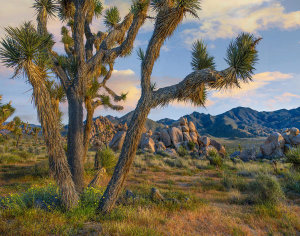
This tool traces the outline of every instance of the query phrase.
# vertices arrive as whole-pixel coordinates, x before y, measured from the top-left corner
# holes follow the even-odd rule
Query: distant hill
[[[271,112],[259,112],[249,108],[242,107],[238,107],[219,115],[213,116],[212,115],[195,112],[189,115],[184,116],[189,121],[193,121],[200,134],[206,134],[218,137],[237,137],[242,138],[249,137],[266,136],[277,130],[290,127],[296,127],[300,129],[300,107],[298,108],[289,110],[283,109]],[[159,124],[169,125],[177,121],[167,118],[157,121]]]
[[[127,123],[128,125],[133,115],[133,110],[125,115],[119,118],[117,117],[109,116],[111,115],[106,116],[111,122],[115,124],[120,123],[124,124]],[[146,124],[146,129],[149,130],[155,131],[156,129],[164,127],[164,125],[154,121],[150,119],[147,119]]]

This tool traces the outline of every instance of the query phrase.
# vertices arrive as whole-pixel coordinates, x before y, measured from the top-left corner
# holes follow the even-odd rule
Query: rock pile
[[[260,149],[263,157],[266,158],[270,159],[284,157],[284,155],[287,151],[295,146],[296,146],[300,145],[300,133],[298,129],[296,128],[291,128],[289,129],[285,129],[280,133],[276,132],[270,135],[267,139],[264,144],[260,146]]]
[[[110,120],[105,117],[99,116],[101,117],[99,117],[93,121],[93,123],[91,131],[91,141],[90,141],[93,146],[97,148],[101,147],[101,146],[109,144],[110,142],[118,131],[123,129],[127,129],[127,125],[117,124],[119,125],[114,125]]]
[[[142,134],[141,140],[140,141],[139,148],[150,152],[164,152],[170,155],[175,155],[177,150],[182,146],[191,151],[193,151],[201,155],[207,155],[210,150],[216,150],[220,155],[225,156],[226,152],[225,148],[221,144],[216,141],[205,136],[200,136],[196,129],[195,125],[192,121],[188,122],[186,118],[182,118],[177,122],[170,127],[167,126],[156,131],[154,133],[150,130]],[[126,130],[119,130],[114,137],[110,143],[110,147],[115,151],[120,150],[123,144],[126,134]]]

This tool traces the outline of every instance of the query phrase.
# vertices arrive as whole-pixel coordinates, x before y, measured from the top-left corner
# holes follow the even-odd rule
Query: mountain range
[[[300,107],[298,108],[289,110],[285,109],[269,112],[261,112],[245,107],[236,107],[224,113],[214,116],[197,112],[193,112],[192,114],[183,116],[185,118],[189,121],[192,121],[201,135],[210,135],[215,137],[240,138],[246,138],[263,136],[267,136],[274,131],[278,131],[284,128],[296,127],[296,128],[300,129]],[[173,120],[173,119],[166,118],[156,121],[147,118],[146,129],[156,130],[167,125],[170,126],[179,120]],[[134,112],[129,112],[129,113],[121,117],[105,116],[113,123],[129,123],[129,122]]]

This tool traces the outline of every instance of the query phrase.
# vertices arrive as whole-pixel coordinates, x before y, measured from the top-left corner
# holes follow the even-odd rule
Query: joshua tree
[[[154,64],[158,57],[162,46],[165,40],[171,36],[186,14],[191,14],[197,18],[197,11],[200,10],[199,0],[152,0],[151,4],[156,13],[154,30],[145,53],[140,50],[139,55],[141,61],[141,83],[142,93],[130,123],[128,129],[119,159],[112,177],[104,194],[99,203],[98,211],[105,213],[111,210],[123,186],[131,165],[133,161],[146,119],[151,109],[160,106],[165,106],[170,102],[175,100],[184,102],[189,101],[198,106],[204,106],[206,95],[206,89],[224,89],[235,86],[239,86],[240,81],[245,82],[251,81],[255,63],[257,60],[257,52],[255,47],[260,39],[256,39],[253,35],[247,34],[241,34],[233,41],[230,44],[227,51],[226,61],[230,67],[221,71],[215,71],[214,66],[213,57],[209,56],[203,42],[199,41],[194,44],[192,55],[192,67],[194,71],[188,75],[179,83],[172,86],[161,88],[156,90],[151,81],[151,76]]]
[[[35,142],[36,144],[38,136],[41,130],[41,128],[39,127],[33,127],[32,130],[31,134],[33,135]]]
[[[15,110],[16,109],[11,106],[11,102],[10,102],[7,104],[3,104],[1,103],[2,97],[0,94],[0,130],[4,130],[4,129],[12,131],[14,126],[14,125],[13,121],[6,124],[4,124],[9,117],[14,113]]]
[[[22,127],[25,123],[21,121],[21,119],[17,116],[13,118],[14,127],[12,131],[13,133],[17,138],[16,145],[17,149],[18,148],[22,138],[23,134],[23,127]]]
[[[41,35],[34,29],[33,25],[29,23],[26,23],[20,27],[15,28],[10,27],[6,28],[7,37],[1,42],[0,56],[4,64],[8,67],[14,68],[15,72],[14,77],[23,74],[32,86],[33,90],[33,96],[34,102],[37,108],[39,120],[43,129],[43,133],[48,150],[49,159],[55,160],[50,168],[52,171],[60,189],[63,203],[67,209],[75,205],[78,201],[78,197],[71,174],[67,161],[61,135],[60,134],[59,119],[52,105],[50,95],[45,82],[48,78],[48,74],[49,66],[45,52],[46,49],[51,48],[52,44],[51,35]]]
[[[146,19],[149,2],[144,0],[134,0],[130,11],[121,22],[117,8],[112,8],[106,11],[104,17],[108,31],[95,34],[91,32],[90,26],[94,17],[99,17],[102,10],[102,4],[97,0],[36,0],[34,6],[37,13],[37,31],[29,22],[18,28],[6,28],[7,36],[2,41],[0,55],[4,64],[15,69],[15,76],[23,72],[33,88],[33,98],[37,108],[50,158],[54,160],[54,165],[50,167],[55,171],[55,177],[62,193],[64,203],[68,207],[75,205],[78,197],[76,193],[82,190],[84,184],[83,173],[84,139],[83,120],[83,106],[91,81],[100,77],[103,66],[108,65],[111,73],[116,58],[126,56],[132,49],[133,43],[140,28]],[[68,133],[67,164],[59,129],[59,120],[52,103],[51,98],[45,82],[49,79],[48,71],[55,74],[59,79],[65,91],[68,104],[69,123]],[[67,24],[70,30],[64,27],[62,31],[66,55],[58,55],[52,48],[54,44],[51,36],[47,30],[47,22],[50,17],[54,17],[57,12],[61,20]],[[105,86],[105,82],[111,76],[108,76],[101,85],[110,96],[112,91]],[[107,97],[103,97],[101,101],[108,104]]]

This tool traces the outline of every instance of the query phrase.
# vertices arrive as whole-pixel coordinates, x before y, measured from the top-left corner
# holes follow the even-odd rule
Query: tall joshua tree
[[[112,177],[104,194],[99,203],[98,211],[105,213],[111,210],[123,186],[131,165],[133,161],[146,119],[151,109],[160,106],[164,106],[175,100],[184,102],[189,101],[199,106],[205,105],[206,89],[224,89],[235,86],[239,86],[240,81],[245,82],[251,81],[255,63],[257,60],[257,52],[255,47],[259,40],[252,35],[248,34],[241,34],[233,41],[230,44],[227,51],[226,61],[230,67],[221,71],[216,71],[214,67],[214,58],[208,55],[206,48],[202,41],[196,42],[193,47],[192,58],[192,67],[194,71],[188,75],[179,83],[172,86],[161,88],[156,90],[151,81],[151,76],[154,64],[158,57],[162,46],[165,40],[171,36],[186,14],[191,14],[197,18],[197,11],[200,10],[200,0],[152,0],[151,4],[156,13],[154,30],[145,53],[140,50],[139,55],[141,59],[141,83],[142,93],[130,123],[128,129],[119,159]]]
[[[1,41],[0,56],[3,62],[7,67],[14,68],[15,72],[14,77],[24,74],[33,89],[33,99],[38,111],[38,115],[43,131],[44,138],[48,149],[49,159],[54,160],[52,165],[50,167],[59,186],[62,196],[62,201],[66,208],[69,208],[75,205],[78,201],[78,197],[67,161],[60,132],[59,121],[57,114],[53,108],[50,95],[45,82],[48,78],[48,70],[45,49],[51,48],[52,42],[50,35],[45,35],[41,36],[30,23],[26,23],[20,27],[16,28],[10,27],[6,28],[7,37]]]
[[[29,22],[18,28],[7,28],[7,37],[2,41],[0,54],[3,62],[6,66],[15,68],[16,75],[23,71],[33,88],[33,95],[43,130],[43,134],[48,148],[49,156],[53,159],[54,163],[52,167],[55,173],[55,177],[62,193],[65,205],[70,207],[76,204],[78,198],[77,193],[81,191],[84,185],[83,172],[84,140],[83,117],[83,106],[85,98],[89,96],[88,91],[93,80],[97,80],[102,74],[103,66],[109,66],[108,76],[105,76],[101,85],[106,91],[111,96],[117,101],[124,98],[123,95],[115,96],[113,91],[106,87],[106,83],[112,72],[116,58],[126,56],[132,49],[133,43],[140,28],[146,19],[149,2],[144,0],[134,0],[131,9],[121,22],[117,8],[108,9],[104,16],[108,30],[104,32],[92,33],[90,26],[94,17],[100,17],[102,6],[100,0],[35,0],[34,6],[37,14],[37,30]],[[67,163],[59,130],[59,120],[46,85],[49,70],[56,75],[64,89],[67,98],[69,117]],[[60,56],[53,49],[54,42],[47,30],[48,19],[57,15],[60,17],[61,21],[67,24],[62,30],[64,44],[66,53]],[[103,95],[100,99],[102,105],[113,107],[107,96]]]

